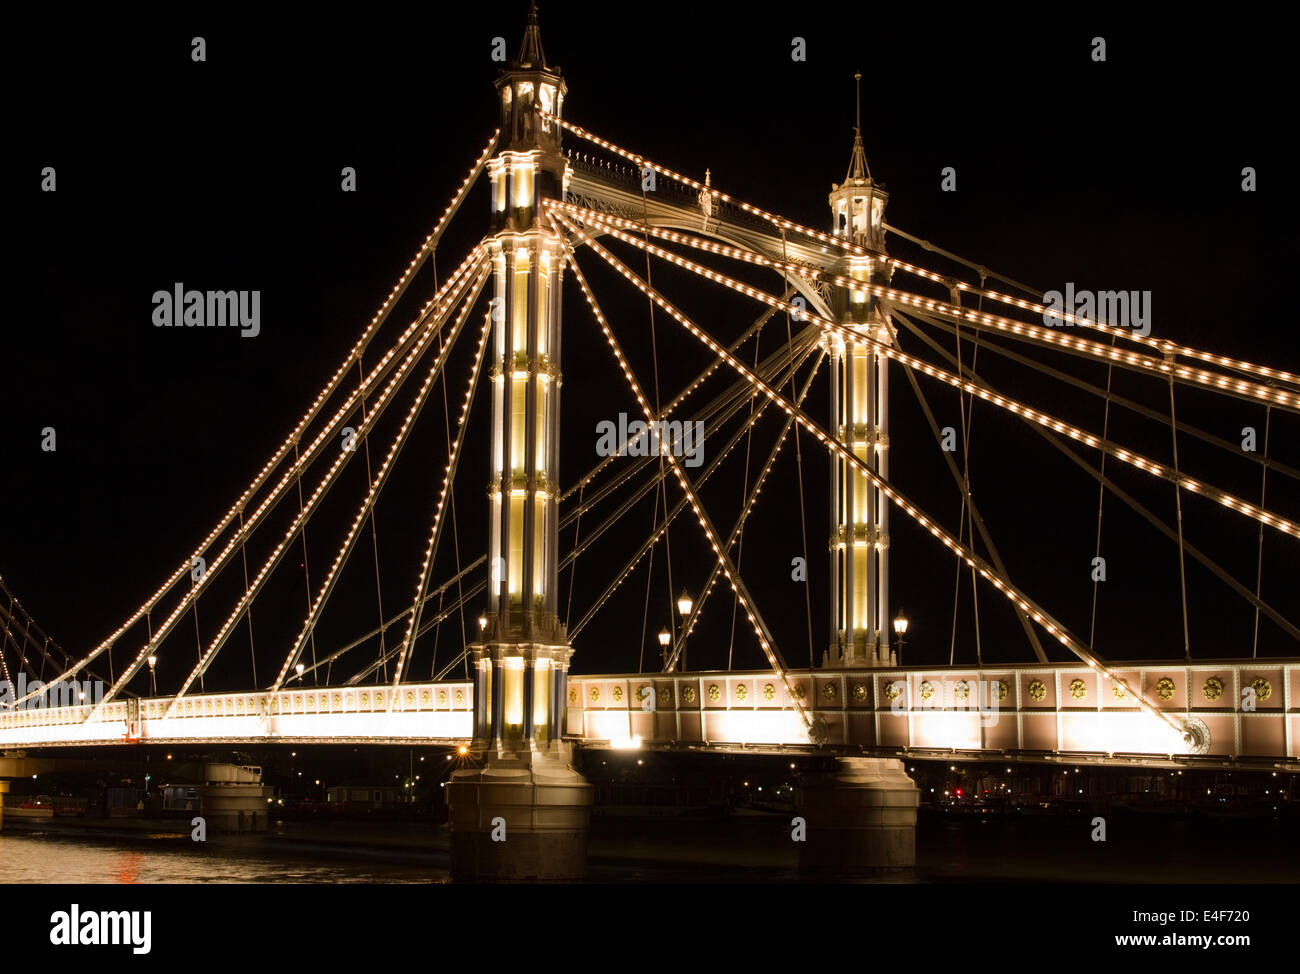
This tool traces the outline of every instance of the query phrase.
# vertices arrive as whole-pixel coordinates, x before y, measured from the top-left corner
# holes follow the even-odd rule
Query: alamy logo
[[[39,680],[28,683],[26,674],[20,673],[16,685],[8,680],[0,680],[0,710],[35,709],[58,707],[68,707],[99,704],[105,694],[105,687],[102,681],[94,680],[78,681],[74,680],[45,683]],[[24,700],[30,694],[32,698]]]
[[[260,332],[260,291],[209,291],[185,290],[183,284],[176,282],[171,291],[161,290],[155,291],[152,297],[154,308],[152,320],[155,327],[238,327],[242,337],[256,337]]]
[[[58,911],[51,915],[50,943],[54,945],[131,945],[135,955],[149,954],[151,949],[151,911],[119,911],[81,912],[78,904],[73,903],[68,912]]]
[[[1151,291],[1103,291],[1075,290],[1073,282],[1067,282],[1064,293],[1054,290],[1045,293],[1043,321],[1049,327],[1070,327],[1078,322],[1086,324],[1091,323],[1131,329],[1140,337],[1149,336],[1151,328]],[[1066,320],[1066,314],[1073,315],[1075,320]]]
[[[617,456],[643,457],[667,454],[685,458],[684,466],[694,468],[703,463],[704,427],[703,421],[657,421],[649,423],[639,420],[628,422],[627,413],[620,413],[617,424],[610,420],[601,421],[596,428],[597,437],[596,452],[600,457]]]

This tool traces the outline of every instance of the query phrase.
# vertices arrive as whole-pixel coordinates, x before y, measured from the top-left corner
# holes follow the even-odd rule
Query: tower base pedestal
[[[452,877],[456,881],[506,881],[567,880],[583,878],[586,871],[586,837],[594,790],[572,766],[572,747],[556,745],[551,751],[488,757],[485,767],[454,772],[446,788],[450,813]]]
[[[905,772],[901,759],[849,758],[838,760],[836,771],[809,776],[799,787],[796,798],[797,812],[806,822],[806,840],[800,844],[800,869],[826,875],[869,875],[913,869],[916,861],[915,832],[919,791]]]

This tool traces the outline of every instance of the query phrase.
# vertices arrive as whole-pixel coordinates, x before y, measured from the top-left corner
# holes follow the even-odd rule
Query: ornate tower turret
[[[846,667],[883,666],[890,664],[888,616],[888,500],[850,465],[833,456],[831,463],[831,518],[832,642],[825,664]],[[884,477],[888,476],[888,359],[876,353],[870,341],[856,342],[837,335],[831,338],[831,428],[842,444]],[[884,213],[888,196],[871,176],[863,145],[860,117],[860,74],[858,74],[859,106],[850,165],[843,183],[833,185],[829,198],[835,234],[873,254],[844,256],[836,268],[838,274],[868,283],[886,283],[891,270],[884,260]],[[879,342],[891,342],[887,316],[875,298],[863,290],[841,287],[835,290],[832,303],[837,320],[847,328]]]

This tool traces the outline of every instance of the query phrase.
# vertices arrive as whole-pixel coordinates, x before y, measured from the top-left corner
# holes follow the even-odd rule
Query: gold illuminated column
[[[828,665],[850,667],[889,665],[888,564],[888,499],[850,464],[833,455],[831,462],[831,578],[832,644],[825,660]],[[869,338],[887,344],[891,342],[887,316],[875,297],[862,290],[837,286],[832,301],[835,318],[848,330],[864,336],[861,342],[840,334],[827,337],[831,356],[831,429],[841,444],[883,477],[888,478],[888,358],[877,353]],[[884,212],[888,194],[869,176],[859,128],[848,175],[829,195],[835,235],[884,257]],[[872,256],[845,256],[835,271],[863,283],[887,283],[890,268]]]
[[[561,301],[564,244],[546,224],[542,201],[563,198],[567,174],[559,126],[540,113],[561,114],[566,87],[558,71],[545,66],[534,4],[519,55],[495,82],[501,122],[498,154],[489,161],[491,230],[488,241],[494,268],[491,455],[489,477],[488,606],[481,623],[480,641],[469,646],[474,682],[473,750],[483,763],[454,772],[445,790],[450,811],[452,872],[455,879],[560,879],[580,877],[585,871],[585,838],[593,790],[572,766],[572,746],[563,742],[567,671],[572,651],[557,612]]]
[[[560,151],[560,128],[538,112],[560,113],[566,88],[558,73],[545,69],[538,42],[534,51],[526,50],[497,84],[502,123],[501,151],[489,162],[493,235],[489,241],[495,273],[492,384],[492,452],[489,487],[490,516],[488,609],[481,642],[471,647],[476,679],[476,745],[500,753],[545,749],[562,736],[563,688],[571,650],[557,613],[558,529],[558,442],[561,322],[560,298],[564,253],[561,239],[545,224],[541,200],[562,197],[567,165]]]

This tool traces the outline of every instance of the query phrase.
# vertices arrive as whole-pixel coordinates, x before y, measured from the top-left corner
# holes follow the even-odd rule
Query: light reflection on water
[[[122,839],[35,833],[0,833],[0,883],[39,884],[123,884],[196,883],[239,884],[284,883],[442,883],[451,880],[445,865],[426,856],[280,847],[272,841],[248,838],[210,841],[202,846],[176,837],[156,836]]]

